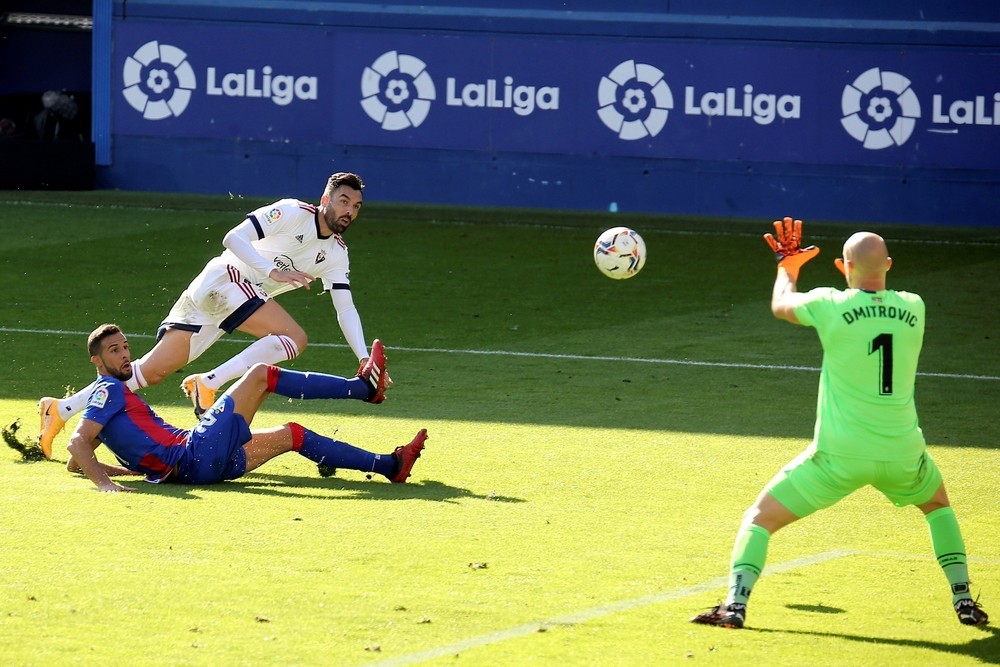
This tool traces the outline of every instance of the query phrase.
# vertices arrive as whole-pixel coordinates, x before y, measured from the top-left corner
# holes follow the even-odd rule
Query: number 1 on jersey
[[[879,355],[880,367],[880,395],[892,395],[893,391],[893,349],[892,345],[893,339],[892,334],[886,333],[882,333],[877,336],[871,341],[869,355],[873,354],[877,352]]]

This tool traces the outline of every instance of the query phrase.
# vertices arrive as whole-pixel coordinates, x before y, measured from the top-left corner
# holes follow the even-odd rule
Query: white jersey
[[[257,240],[252,241],[253,248],[270,264],[266,272],[243,261],[228,249],[210,261],[209,265],[228,265],[237,268],[242,274],[272,297],[293,289],[294,285],[273,280],[266,275],[272,268],[305,272],[321,280],[325,290],[330,290],[334,285],[349,286],[349,262],[347,246],[339,234],[326,237],[320,235],[316,206],[296,199],[283,199],[277,202],[257,209],[246,216],[256,231]]]
[[[330,293],[340,326],[347,341],[359,360],[368,356],[362,326],[350,292],[348,250],[340,234],[321,237],[316,206],[294,199],[284,199],[249,213],[244,221],[229,231],[223,241],[226,251],[211,259],[180,296],[161,325],[161,330],[173,328],[194,332],[190,345],[189,363],[206,350],[224,333],[231,333],[242,325],[265,300],[296,288],[293,284],[275,281],[268,276],[273,269],[301,271],[321,280],[324,288]]]

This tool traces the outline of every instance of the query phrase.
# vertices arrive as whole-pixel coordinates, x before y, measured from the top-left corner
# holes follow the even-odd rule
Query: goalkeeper
[[[858,232],[843,245],[843,258],[834,261],[846,279],[847,289],[817,288],[803,294],[796,286],[801,267],[820,252],[815,246],[801,247],[802,221],[789,218],[774,222],[775,234],[764,235],[778,262],[771,302],[772,313],[781,320],[816,328],[824,353],[819,386],[814,437],[809,447],[774,476],[745,514],[732,551],[729,591],[724,603],[692,618],[691,622],[742,629],[751,592],[764,567],[769,539],[774,532],[818,510],[829,507],[861,487],[871,485],[899,507],[914,505],[925,514],[935,555],[950,585],[954,609],[961,624],[981,626],[988,622],[988,615],[971,596],[964,542],[939,471],[925,446],[914,403],[914,383],[924,334],[925,304],[918,294],[886,289],[886,274],[892,263],[883,238],[871,232]]]

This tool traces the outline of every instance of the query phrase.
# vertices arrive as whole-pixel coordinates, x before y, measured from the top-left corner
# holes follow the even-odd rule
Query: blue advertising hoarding
[[[779,45],[560,37],[554,38],[322,28],[206,25],[127,21],[115,25],[113,66],[113,133],[120,135],[253,140],[258,141],[572,155],[959,169],[997,169],[1000,165],[1000,69],[996,54],[980,50],[799,44]]]

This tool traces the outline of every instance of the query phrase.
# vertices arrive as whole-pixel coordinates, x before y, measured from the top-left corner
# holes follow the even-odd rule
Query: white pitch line
[[[567,354],[509,351],[412,347],[395,347],[391,348],[396,351],[442,354],[457,354],[592,361],[607,361],[667,365],[763,370],[799,371],[820,372],[819,367],[788,365],[739,363],[735,362],[711,362],[690,360]],[[0,333],[12,333],[87,336],[91,332],[49,329],[32,329],[0,327]],[[943,378],[1000,381],[1000,376],[928,372],[918,372],[917,376]],[[308,346],[323,348],[349,348],[345,344],[310,342]],[[221,342],[247,344],[246,339],[221,338]],[[144,334],[129,334],[129,338],[154,339],[154,335]]]
[[[729,575],[718,577],[690,586],[583,610],[542,621],[529,623],[468,639],[449,645],[371,663],[368,667],[400,667],[459,653],[467,650],[534,634],[552,626],[569,625],[586,622],[609,615],[711,591],[728,585]],[[764,569],[764,575],[790,571],[861,553],[853,550],[833,550],[768,566]]]

